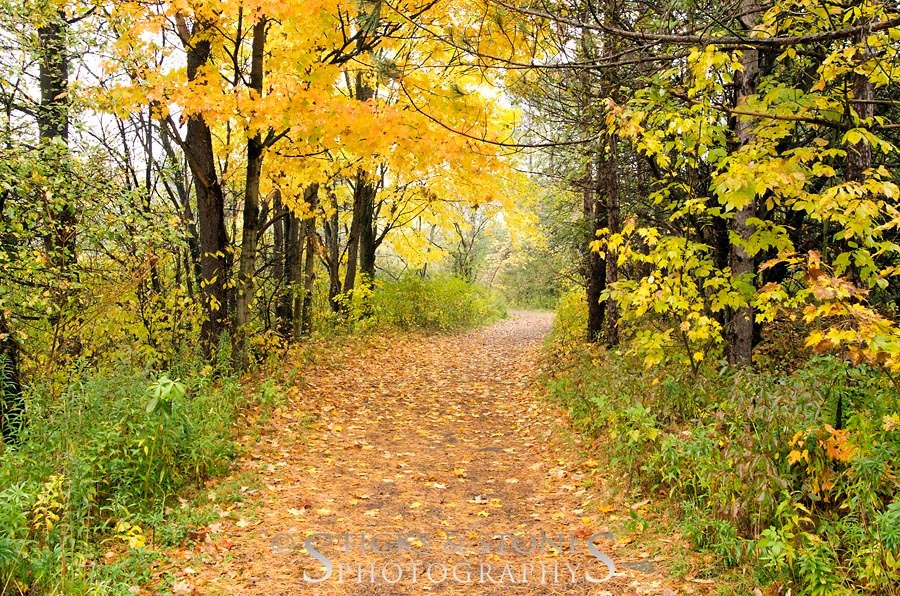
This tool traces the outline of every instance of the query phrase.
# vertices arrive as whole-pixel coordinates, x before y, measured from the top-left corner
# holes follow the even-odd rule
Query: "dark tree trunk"
[[[354,192],[353,210],[347,245],[347,267],[343,287],[343,292],[349,294],[355,288],[360,255],[371,246],[374,252],[374,240],[369,233],[373,214],[375,189],[370,181],[367,171],[358,170]],[[363,245],[362,241],[364,236],[369,241],[367,245]],[[374,271],[374,253],[372,256],[371,265]]]
[[[378,214],[376,208],[376,199],[379,187],[369,183],[365,189],[366,194],[363,217],[363,222],[360,243],[360,271],[365,277],[366,283],[371,284],[375,278],[377,249],[384,237],[386,229],[379,238],[378,231]]]
[[[200,253],[201,285],[201,295],[205,310],[205,317],[201,329],[201,343],[204,353],[208,358],[212,356],[227,323],[228,239],[225,223],[224,208],[224,194],[216,171],[211,131],[201,114],[193,114],[188,117],[184,147],[193,177],[197,201],[198,233]],[[196,24],[189,39],[184,40],[187,52],[187,76],[189,81],[195,80],[201,68],[208,64],[211,54],[211,43],[205,36],[209,27],[201,23]]]
[[[728,224],[727,220],[721,217],[715,217],[712,222],[711,240],[711,244],[713,248],[713,258],[715,265],[718,269],[723,270],[729,266],[731,251],[731,245],[728,233]]]
[[[332,205],[330,217],[326,220],[323,219],[323,236],[325,244],[326,254],[324,258],[329,277],[329,303],[333,312],[337,313],[340,309],[340,304],[338,298],[342,292],[340,277],[340,256],[339,221],[337,204],[334,194],[330,193]]]
[[[9,327],[4,313],[0,313],[0,398],[0,435],[5,444],[14,444],[18,442],[20,430],[25,421],[25,403],[20,382],[19,363],[19,347]]]
[[[273,276],[277,285],[276,294],[274,298],[275,320],[274,328],[279,335],[285,339],[289,337],[289,322],[291,318],[291,311],[292,305],[289,298],[289,289],[286,278],[287,229],[289,225],[289,211],[282,205],[280,191],[275,190],[273,194],[273,215],[274,219],[273,228]]]
[[[611,235],[620,232],[620,219],[618,173],[618,167],[615,138],[610,138],[606,154],[601,159],[597,174],[598,178],[598,201],[605,201],[606,221],[604,222]],[[608,298],[605,302],[606,325],[605,338],[607,346],[616,346],[619,341],[619,314],[617,304],[612,298]],[[605,275],[604,286],[608,286],[618,281],[618,254],[616,250],[607,248],[605,255]]]
[[[296,323],[301,315],[298,297],[302,275],[303,241],[304,230],[301,218],[288,211],[287,215],[284,278],[284,286],[282,311],[286,315],[283,321],[283,325],[280,331],[283,337],[296,338]]]
[[[604,334],[604,329],[606,320],[605,303],[600,300],[602,293],[606,286],[606,267],[600,254],[590,248],[590,243],[596,239],[596,232],[600,227],[601,216],[604,199],[597,196],[594,186],[595,176],[593,175],[594,161],[589,159],[583,181],[583,207],[585,226],[585,242],[584,263],[588,312],[587,329],[587,340],[592,343],[602,341]]]
[[[65,165],[64,157],[58,153],[67,151],[69,139],[69,110],[68,85],[69,63],[66,44],[67,26],[65,14],[60,10],[53,15],[47,23],[38,29],[40,48],[39,68],[40,102],[37,113],[39,136],[42,145],[48,153],[46,157]],[[48,206],[53,218],[47,244],[53,266],[57,268],[60,275],[64,275],[76,259],[75,248],[76,235],[75,206],[68,201],[56,199]]]
[[[299,319],[299,329],[298,336],[309,336],[312,331],[312,313],[314,285],[316,277],[315,270],[316,240],[316,219],[318,196],[318,184],[312,184],[305,190],[304,197],[310,216],[304,221],[305,229],[304,235],[306,241],[303,277],[303,288],[301,310],[301,315]]]
[[[38,28],[40,101],[37,111],[37,119],[40,145],[44,154],[43,158],[65,170],[68,166],[69,122],[69,101],[68,92],[69,58],[67,54],[67,40],[68,26],[64,11],[60,9],[50,15],[47,22]],[[71,270],[76,261],[76,206],[63,192],[54,196],[47,195],[42,209],[48,216],[45,244],[50,265],[61,282],[53,297],[54,311],[51,316],[51,323],[55,329],[53,350],[60,348],[64,353],[77,354],[80,348],[76,340],[75,345],[68,345],[62,331],[63,314],[72,298],[75,279]]]
[[[737,309],[732,315],[728,359],[731,364],[737,366],[751,366],[754,337],[754,314],[752,306],[745,306]],[[741,61],[743,68],[735,73],[734,81],[735,93],[735,105],[739,105],[745,98],[755,93],[757,80],[760,73],[760,52],[755,48],[748,47],[743,49]],[[756,271],[755,260],[740,244],[732,243],[730,255],[730,264],[733,278],[749,278],[754,276]],[[749,222],[755,216],[756,210],[755,199],[735,212],[731,221],[731,230],[737,238],[746,242],[751,237],[753,229]],[[735,120],[734,128],[735,142],[739,147],[753,141],[753,134],[750,121],[738,115]],[[743,0],[741,4],[742,12],[741,23],[746,30],[751,30],[759,19],[759,7],[755,0]]]
[[[376,241],[374,214],[374,204],[376,189],[370,173],[359,168],[356,178],[351,225],[348,237],[347,266],[343,288],[344,293],[350,294],[356,285],[357,270],[370,278],[364,283],[369,283],[374,274]],[[366,83],[363,73],[358,72],[355,81],[355,99],[359,101],[368,101],[374,97],[374,89]]]
[[[233,355],[236,366],[241,370],[247,366],[246,346],[251,307],[255,294],[254,278],[256,269],[260,221],[260,183],[264,152],[262,133],[258,131],[248,137],[241,249],[239,263]],[[265,43],[267,22],[265,18],[261,18],[254,24],[251,58],[250,88],[257,98],[261,98],[263,89]]]
[[[41,98],[37,116],[40,140],[60,139],[66,145],[69,137],[68,116],[68,80],[69,62],[66,45],[67,24],[64,12],[60,10],[51,17],[49,22],[38,29],[38,36],[40,45],[39,72],[40,94]]]
[[[376,263],[377,237],[376,223],[373,213],[374,201],[370,200],[367,204],[364,219],[369,220],[363,223],[360,245],[360,271],[365,277],[367,283],[371,284],[375,277]]]
[[[851,109],[855,110],[858,121],[854,122],[854,126],[860,126],[864,122],[870,120],[874,115],[874,86],[867,75],[854,73],[852,79],[853,104]],[[872,147],[865,139],[855,144],[847,144],[846,149],[845,177],[847,181],[858,182],[864,182],[867,177],[866,171],[872,166]],[[860,49],[858,53],[857,59],[861,64],[869,59],[870,50]],[[864,42],[866,33],[861,33],[856,36],[854,41],[861,46]]]
[[[40,102],[36,113],[40,145],[45,157],[65,168],[69,141],[69,105],[68,88],[69,60],[67,52],[67,24],[64,11],[60,9],[54,12],[46,23],[38,29]],[[24,398],[20,380],[20,347],[15,337],[6,313],[0,311],[0,434],[4,443],[11,444],[18,442],[19,432],[26,422]],[[49,262],[61,282],[70,276],[70,269],[76,260],[76,223],[75,206],[64,197],[51,197],[43,207],[49,216],[44,240]],[[71,291],[63,290],[55,298],[56,310],[50,318],[55,328],[60,325],[62,312],[70,299]],[[70,286],[66,283],[59,283],[60,288]],[[4,214],[0,208],[0,218]]]

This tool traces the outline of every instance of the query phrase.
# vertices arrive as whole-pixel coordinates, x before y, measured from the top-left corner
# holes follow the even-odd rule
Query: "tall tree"
[[[67,168],[69,136],[69,60],[67,43],[68,23],[63,6],[43,6],[37,31],[38,75],[40,96],[35,114],[37,122],[41,158],[62,168]],[[54,338],[60,338],[59,326],[70,297],[72,284],[71,269],[76,259],[76,221],[75,204],[65,195],[59,197],[45,191],[39,201],[43,203],[38,211],[48,214],[44,242],[49,264],[57,279],[52,317],[56,332]],[[20,348],[4,308],[0,314],[0,406],[0,431],[5,441],[14,441],[24,421],[25,406],[20,379]],[[10,195],[9,190],[3,190],[3,204]]]
[[[252,303],[255,293],[254,281],[257,265],[257,251],[260,229],[260,188],[265,146],[263,131],[257,129],[248,131],[242,234],[239,263],[233,355],[239,368],[244,369],[247,364],[246,346]],[[263,92],[267,21],[266,16],[258,16],[253,28],[249,87],[258,100],[262,98]]]
[[[227,327],[227,290],[229,275],[228,257],[229,243],[225,220],[225,196],[216,166],[211,129],[202,113],[190,113],[187,118],[186,134],[183,141],[170,117],[168,131],[183,149],[192,174],[197,204],[198,233],[200,254],[201,284],[200,292],[206,315],[201,328],[201,344],[205,354],[210,357],[218,345],[221,336]],[[187,78],[189,82],[198,81],[204,76],[204,70],[210,63],[215,23],[198,16],[190,26],[186,17],[180,13],[176,17],[178,34],[186,52]]]
[[[617,139],[609,137],[603,152],[604,156],[598,169],[598,193],[602,193],[602,198],[605,202],[605,222],[601,222],[607,230],[608,235],[620,233],[620,189],[619,178],[621,174],[618,165]],[[619,341],[619,325],[618,306],[615,298],[609,296],[604,299],[605,307],[605,320],[604,339],[607,346],[616,346]],[[604,248],[605,285],[610,286],[618,281],[618,256],[615,247],[608,245]]]
[[[756,263],[754,257],[747,248],[753,234],[752,219],[756,217],[756,198],[750,198],[737,207],[731,220],[731,230],[736,240],[731,243],[730,265],[732,273],[742,286],[750,288],[747,292],[751,295],[755,290]],[[747,366],[752,365],[752,352],[754,340],[754,311],[749,302],[737,308],[732,315],[728,359],[732,365]],[[760,61],[762,54],[758,48],[749,46],[742,49],[740,62],[741,66],[734,74],[734,103],[735,109],[746,104],[747,99],[756,93],[757,81],[762,71]],[[760,20],[762,9],[756,0],[741,0],[738,21],[746,35],[751,36]],[[738,147],[750,144],[754,140],[753,124],[750,118],[737,114],[734,124],[734,140]]]
[[[610,174],[605,158],[605,152],[600,151],[587,162],[582,183],[583,208],[586,236],[584,243],[584,273],[588,310],[586,334],[589,342],[598,343],[603,341],[606,323],[606,303],[601,299],[607,284],[605,263],[599,252],[590,248],[596,239],[596,232],[606,225],[606,187]]]
[[[319,184],[313,183],[306,188],[304,195],[307,214],[304,220],[304,234],[306,242],[303,272],[303,286],[301,296],[299,314],[295,321],[295,336],[299,338],[312,334],[314,289],[316,276],[315,270],[316,264],[317,241],[316,226],[316,217],[318,209],[318,198]]]

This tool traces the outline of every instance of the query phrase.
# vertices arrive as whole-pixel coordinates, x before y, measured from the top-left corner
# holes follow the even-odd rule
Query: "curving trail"
[[[182,554],[186,571],[176,570],[175,592],[209,594],[504,594],[660,594],[699,593],[710,587],[666,578],[638,547],[616,543],[607,529],[613,507],[601,503],[594,474],[562,440],[564,421],[542,398],[535,380],[539,371],[541,342],[551,325],[551,315],[521,312],[493,326],[461,335],[395,337],[385,346],[338,353],[299,372],[309,381],[273,416],[259,443],[250,447],[235,471],[260,474],[259,490],[248,490],[246,502],[209,527],[197,550]],[[315,584],[303,579],[323,577],[323,566],[302,547],[310,533],[330,533],[334,539],[318,538],[312,545],[334,566],[330,579]],[[590,584],[585,577],[603,578],[609,570],[587,546],[591,536],[596,550],[613,558],[618,572],[606,583]]]

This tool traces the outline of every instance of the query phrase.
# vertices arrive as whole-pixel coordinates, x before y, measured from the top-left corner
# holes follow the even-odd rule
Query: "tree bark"
[[[370,173],[361,168],[357,172],[350,232],[348,236],[347,267],[343,288],[344,293],[349,295],[356,286],[357,269],[370,277],[374,275],[375,259],[374,204],[376,190]],[[366,83],[363,73],[358,72],[355,81],[355,99],[359,101],[368,101],[374,97],[374,89]]]
[[[360,243],[360,271],[365,277],[366,283],[371,284],[375,276],[377,244],[377,232],[376,227],[377,223],[374,216],[374,192],[371,193],[372,197],[367,200],[363,216],[364,222],[363,221]],[[372,191],[375,188],[367,190]]]
[[[874,115],[874,87],[867,74],[853,73],[852,90],[854,102],[851,107],[856,111],[856,121],[852,124],[856,126],[871,119]],[[858,182],[864,182],[867,177],[866,171],[872,166],[872,147],[865,139],[855,144],[847,144],[846,148],[845,175],[847,181]],[[871,51],[864,49],[865,33],[860,33],[853,40],[861,47],[857,51],[857,61],[861,64],[868,60]]]
[[[192,174],[197,200],[198,233],[200,252],[201,286],[200,291],[205,311],[205,318],[201,327],[201,344],[205,357],[211,358],[226,327],[227,317],[228,241],[224,212],[224,194],[216,170],[211,131],[201,113],[188,116],[184,148]],[[187,54],[187,77],[190,82],[196,80],[200,70],[209,62],[211,55],[211,44],[205,35],[210,26],[201,21],[195,24],[189,39],[183,39]]]
[[[69,59],[67,54],[66,37],[68,28],[64,11],[58,10],[38,31],[40,47],[39,68],[40,102],[37,112],[37,119],[40,142],[47,153],[46,158],[65,165],[65,156],[58,154],[67,152],[69,141],[69,106],[68,89]],[[49,206],[52,214],[52,228],[46,241],[52,264],[58,269],[60,275],[66,275],[68,268],[76,261],[76,235],[75,206],[68,201],[59,199]]]
[[[594,343],[603,340],[606,317],[605,310],[606,304],[600,301],[601,295],[606,286],[606,266],[598,253],[590,248],[590,243],[596,239],[596,234],[601,218],[601,208],[604,202],[597,194],[594,184],[596,178],[593,171],[595,167],[594,159],[590,159],[587,164],[585,174],[583,178],[583,209],[585,225],[584,256],[584,273],[586,284],[586,295],[588,310],[587,328],[586,333],[588,341]]]
[[[378,224],[378,210],[376,210],[376,200],[378,191],[381,185],[369,184],[365,190],[367,194],[363,220],[362,232],[360,246],[360,271],[365,275],[367,283],[371,284],[375,277],[376,271],[376,256],[377,250],[387,231],[383,229],[379,237]]]
[[[289,335],[292,306],[286,276],[287,232],[289,224],[289,211],[282,205],[280,190],[275,190],[273,194],[273,211],[274,215],[273,232],[274,237],[273,246],[273,275],[277,285],[276,294],[274,299],[275,307],[275,322],[274,326],[276,333],[283,338],[287,339]]]
[[[617,234],[620,230],[620,193],[618,181],[618,165],[615,138],[609,138],[606,154],[601,158],[601,164],[598,170],[598,180],[605,198],[606,224],[610,234]],[[606,298],[605,303],[606,319],[605,338],[607,346],[614,346],[619,344],[619,315],[617,303],[611,298]],[[605,276],[604,285],[607,287],[618,280],[618,254],[615,249],[607,248],[605,255]]]
[[[64,144],[68,144],[69,135],[68,100],[68,81],[69,63],[66,44],[67,25],[65,13],[58,9],[49,21],[38,29],[38,35],[40,47],[39,68],[40,104],[37,115],[40,140],[50,140],[58,137]]]
[[[248,326],[250,321],[251,305],[255,295],[254,279],[256,268],[260,221],[260,182],[265,149],[261,132],[257,130],[248,138],[241,249],[240,251],[233,352],[234,361],[239,370],[245,368],[247,364],[246,344],[249,332]],[[261,99],[263,90],[264,60],[267,20],[263,16],[254,24],[251,57],[250,88],[257,98]]]
[[[301,314],[299,321],[298,337],[305,337],[310,335],[312,331],[312,311],[314,286],[316,277],[315,270],[316,238],[316,219],[318,196],[318,184],[312,184],[305,190],[304,197],[310,216],[304,221],[305,231],[306,249],[303,276],[303,287],[301,309]]]
[[[340,309],[340,304],[338,298],[342,292],[342,287],[340,279],[340,250],[338,206],[333,193],[329,193],[331,197],[331,211],[328,219],[323,219],[323,236],[325,244],[326,254],[324,258],[329,277],[329,302],[332,312],[337,313]]]
[[[364,232],[371,224],[374,188],[368,180],[369,174],[360,168],[357,173],[354,191],[353,210],[347,244],[347,263],[343,288],[343,292],[349,295],[355,287],[359,261],[361,240]]]
[[[731,331],[728,354],[728,361],[735,366],[751,366],[754,335],[754,309],[749,305],[735,309],[731,322]],[[756,92],[757,79],[761,71],[760,64],[760,52],[754,47],[744,47],[741,61],[742,69],[737,71],[734,76],[735,106],[739,106],[744,99]],[[733,278],[751,278],[756,272],[755,258],[747,253],[741,243],[732,243],[729,259]],[[735,212],[731,221],[731,231],[742,242],[748,241],[753,233],[753,228],[748,221],[755,217],[756,209],[755,200],[751,200],[748,204]],[[746,31],[752,30],[759,19],[760,9],[756,0],[743,0],[741,4],[742,12],[741,23]],[[753,134],[750,121],[746,117],[736,116],[734,130],[736,146],[742,146],[753,141]]]
[[[287,243],[285,255],[285,312],[290,315],[285,321],[283,329],[284,337],[296,338],[296,323],[299,319],[301,314],[297,297],[302,279],[302,266],[304,234],[305,230],[301,218],[290,212],[288,212]]]
[[[64,169],[68,167],[69,123],[69,102],[68,91],[69,59],[67,52],[67,40],[68,26],[63,9],[57,9],[48,17],[48,21],[38,28],[40,101],[37,111],[39,142],[43,152],[43,159]],[[63,194],[59,196],[48,196],[43,208],[49,217],[45,242],[49,262],[59,281],[54,299],[55,311],[51,317],[52,325],[58,329],[64,312],[72,295],[72,278],[70,269],[76,261],[76,220],[75,205]],[[77,346],[66,346],[65,351],[72,353],[78,351]]]

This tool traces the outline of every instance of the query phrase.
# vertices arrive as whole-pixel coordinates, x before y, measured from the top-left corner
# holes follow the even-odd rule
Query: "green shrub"
[[[900,393],[888,374],[871,367],[853,365],[834,357],[816,357],[788,376],[766,371],[749,372],[705,367],[696,375],[686,368],[647,368],[634,356],[599,350],[580,341],[575,331],[583,327],[578,300],[564,299],[549,350],[567,356],[547,381],[548,395],[568,409],[574,427],[600,442],[611,460],[636,486],[648,491],[663,491],[681,506],[684,532],[699,549],[715,554],[721,567],[746,563],[755,566],[759,581],[789,583],[797,594],[871,593],[900,594],[900,503],[897,499],[900,470]]]
[[[93,579],[104,586],[116,573],[87,562],[99,559],[110,547],[128,549],[140,556],[150,529],[144,520],[153,519],[161,528],[170,522],[162,512],[178,491],[224,471],[237,451],[231,430],[243,398],[236,380],[226,377],[215,381],[199,375],[180,382],[163,375],[153,377],[144,371],[125,368],[89,375],[73,380],[59,396],[48,386],[31,387],[28,397],[29,420],[20,447],[6,449],[0,456],[0,585],[10,586],[10,590],[78,593],[92,574],[107,574]],[[64,555],[68,576],[60,575]]]
[[[370,305],[372,318],[375,323],[406,330],[419,329],[431,332],[442,332],[472,328],[506,317],[506,308],[497,297],[484,288],[455,277],[443,275],[427,278],[409,274],[395,281],[378,281],[375,290],[368,299]]]
[[[565,347],[577,346],[586,335],[587,303],[584,290],[577,290],[564,294],[557,305],[556,315],[550,337],[550,346]]]

